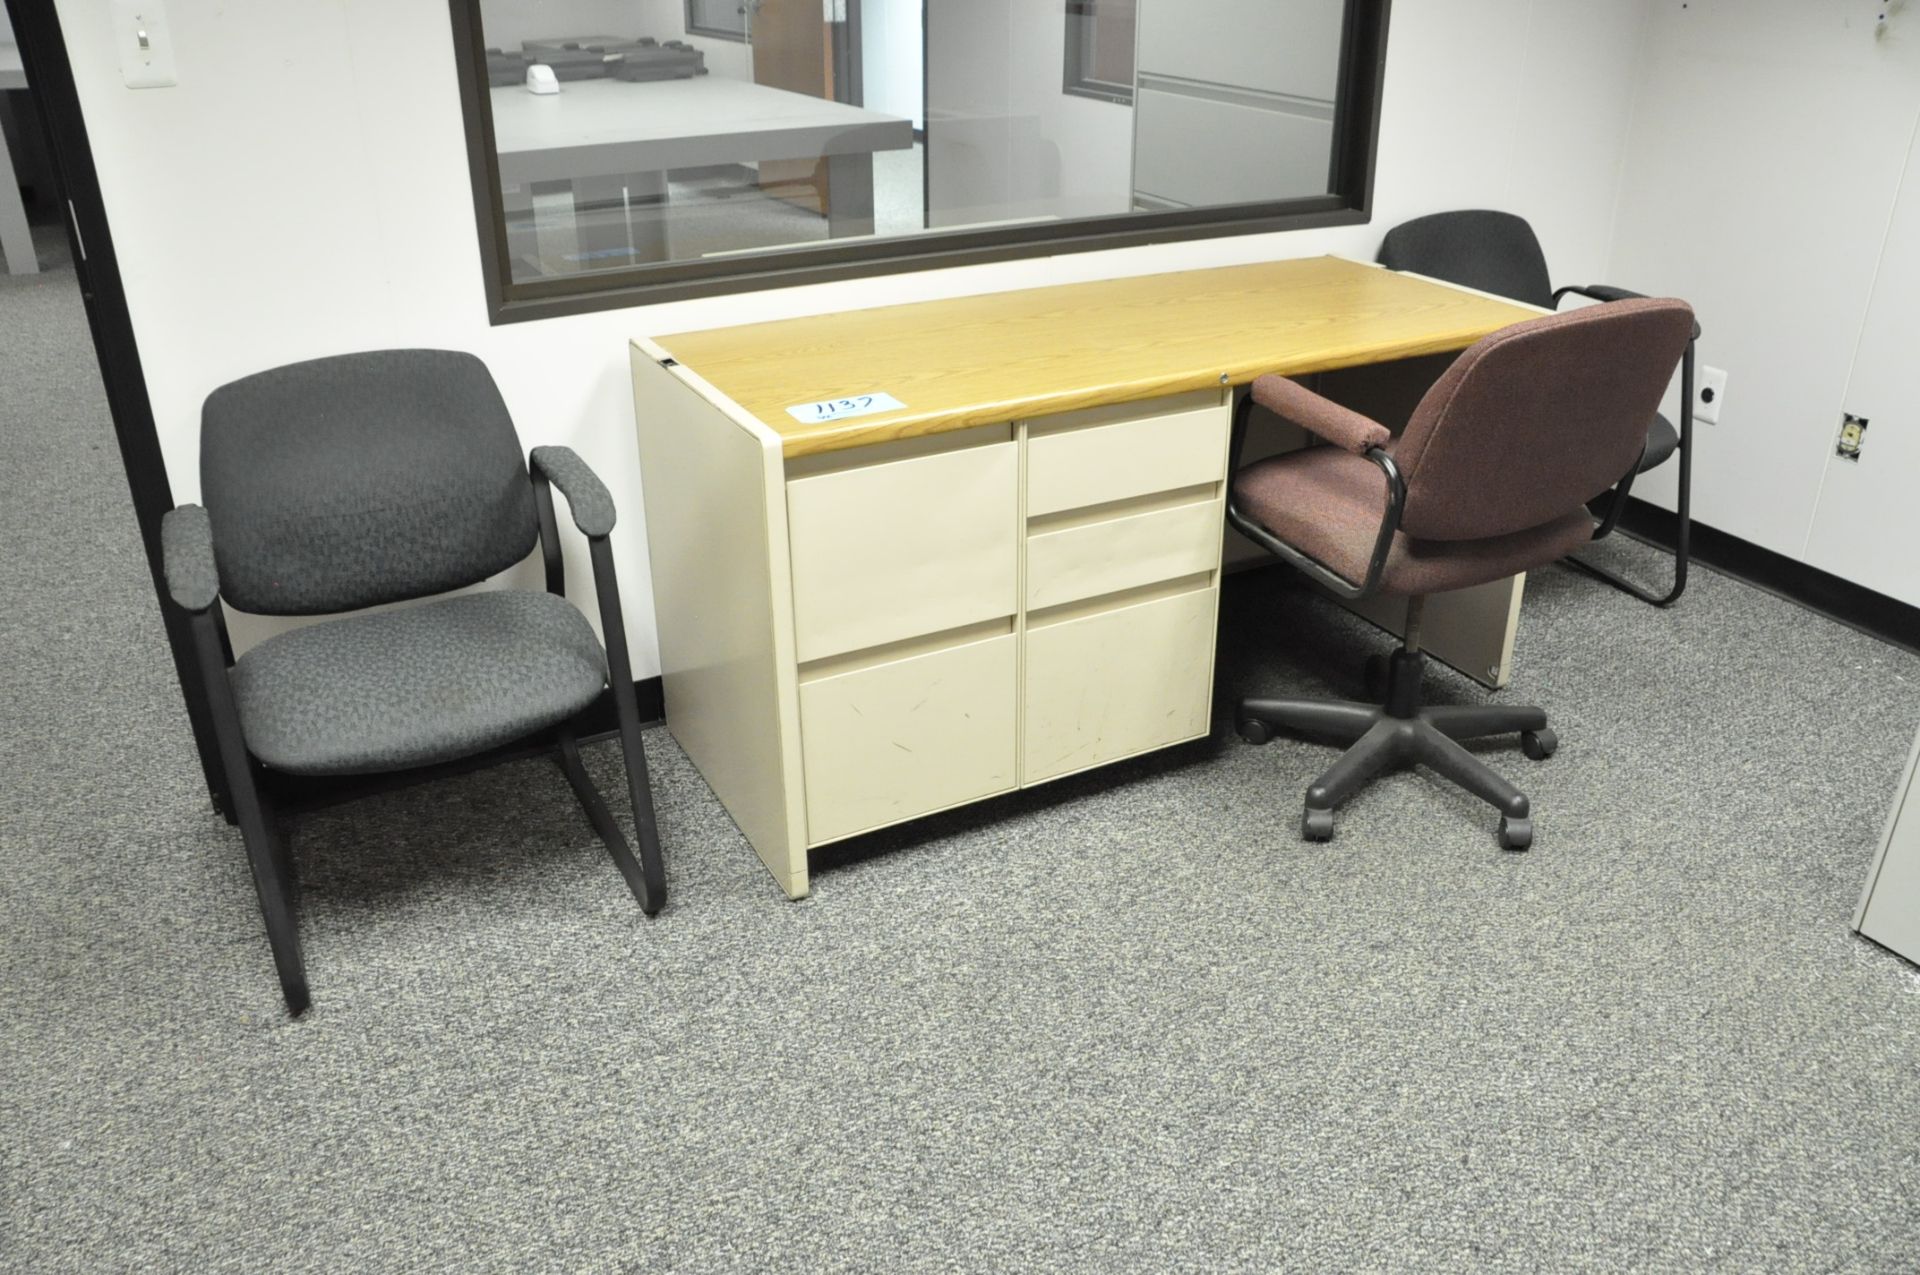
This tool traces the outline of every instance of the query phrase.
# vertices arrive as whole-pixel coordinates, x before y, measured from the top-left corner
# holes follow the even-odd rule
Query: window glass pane
[[[1268,203],[1328,193],[1345,0],[658,0],[480,0],[510,279],[517,283],[709,261],[755,268],[759,258],[846,241],[905,238],[985,227],[1124,218],[1144,213]]]
[[[744,0],[685,0],[687,30],[694,32],[741,36],[746,35],[748,7]]]
[[[1105,4],[1096,1],[1096,15],[1091,32],[1089,66],[1091,77],[1097,81],[1114,84],[1131,85],[1133,80],[1135,51],[1134,6],[1132,0],[1106,0]]]

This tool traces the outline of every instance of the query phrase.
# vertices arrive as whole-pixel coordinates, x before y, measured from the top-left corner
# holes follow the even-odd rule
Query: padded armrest
[[[1624,300],[1645,299],[1646,294],[1627,289],[1609,285],[1594,284],[1581,286],[1565,286],[1555,291],[1553,299],[1556,305],[1564,295],[1571,293],[1587,297],[1600,302],[1614,302]],[[1692,337],[1697,340],[1701,335],[1701,329],[1696,317],[1693,324]]]
[[[1572,291],[1599,301],[1606,302],[1633,299],[1646,299],[1646,294],[1623,288],[1607,285],[1595,284],[1562,289],[1562,291]]]
[[[1285,377],[1270,374],[1254,380],[1251,390],[1254,401],[1271,412],[1308,430],[1323,439],[1363,456],[1372,449],[1385,447],[1392,438],[1386,427],[1361,414],[1339,405]]]
[[[616,519],[615,507],[608,489],[582,458],[570,448],[558,445],[537,447],[530,453],[533,466],[566,496],[573,519],[581,532],[591,538],[607,536],[614,527]]]
[[[183,609],[195,613],[207,610],[219,597],[219,583],[209,515],[202,506],[188,504],[169,510],[162,516],[161,535],[164,573],[170,596]]]

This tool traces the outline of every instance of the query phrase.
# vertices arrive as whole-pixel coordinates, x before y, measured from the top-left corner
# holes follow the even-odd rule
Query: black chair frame
[[[207,607],[188,613],[202,678],[208,690],[214,731],[231,804],[230,817],[240,828],[284,999],[290,1014],[297,1017],[310,1007],[311,997],[298,930],[299,879],[286,828],[286,817],[267,795],[264,769],[246,748],[228,672],[233,657],[218,596]],[[550,748],[597,836],[602,840],[645,914],[656,915],[666,902],[666,882],[614,562],[607,535],[588,535],[591,563],[603,631],[610,684],[639,845],[637,858],[583,765],[579,749],[579,734],[592,706],[529,740],[541,748]],[[536,465],[530,468],[547,590],[565,597],[565,571],[549,478]],[[439,769],[428,765],[414,772],[424,779]]]
[[[1678,423],[1676,526],[1673,583],[1664,593],[1657,592],[1571,554],[1565,563],[1655,607],[1665,608],[1678,601],[1686,588],[1690,558],[1690,532],[1691,476],[1693,457],[1693,412],[1696,345],[1702,330],[1696,321],[1681,363],[1680,419]],[[1570,293],[1603,302],[1637,298],[1644,294],[1605,285],[1559,287],[1553,294],[1554,309]],[[1626,493],[1616,491],[1606,515],[1606,527],[1594,537],[1598,539],[1609,532],[1623,510]]]

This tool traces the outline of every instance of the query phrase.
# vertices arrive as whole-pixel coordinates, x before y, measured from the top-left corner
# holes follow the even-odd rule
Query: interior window
[[[747,39],[749,17],[754,0],[685,0],[685,29],[690,34],[740,40]]]
[[[1125,104],[1132,103],[1135,68],[1136,0],[1068,0],[1065,51],[1065,92]]]
[[[473,91],[486,116],[484,190],[500,292],[526,295],[753,274],[760,285],[790,265],[897,259],[923,254],[1304,212],[1364,209],[1384,0],[651,0],[473,0],[465,38],[485,51],[486,84]],[[1342,85],[1361,109],[1342,115]]]

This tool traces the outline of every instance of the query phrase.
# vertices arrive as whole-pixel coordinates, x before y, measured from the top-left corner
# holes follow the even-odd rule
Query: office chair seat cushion
[[[292,773],[314,775],[370,773],[405,769],[479,753],[553,726],[593,702],[607,681],[605,655],[586,617],[564,599],[543,591],[498,590],[451,597],[416,606],[322,622],[273,637],[239,657],[230,673],[246,746],[265,766]]]
[[[1233,482],[1236,506],[1282,540],[1355,584],[1364,580],[1386,506],[1386,482],[1381,470],[1365,458],[1329,445],[1272,457],[1242,468]],[[1424,595],[1486,583],[1555,561],[1590,540],[1595,524],[1584,511],[1576,511],[1534,528],[1487,539],[1431,541],[1396,533],[1376,592],[1399,595]]]
[[[1679,446],[1679,435],[1675,426],[1662,414],[1657,413],[1648,431],[1646,447],[1639,462],[1638,471],[1643,473],[1663,463],[1673,455]]]

